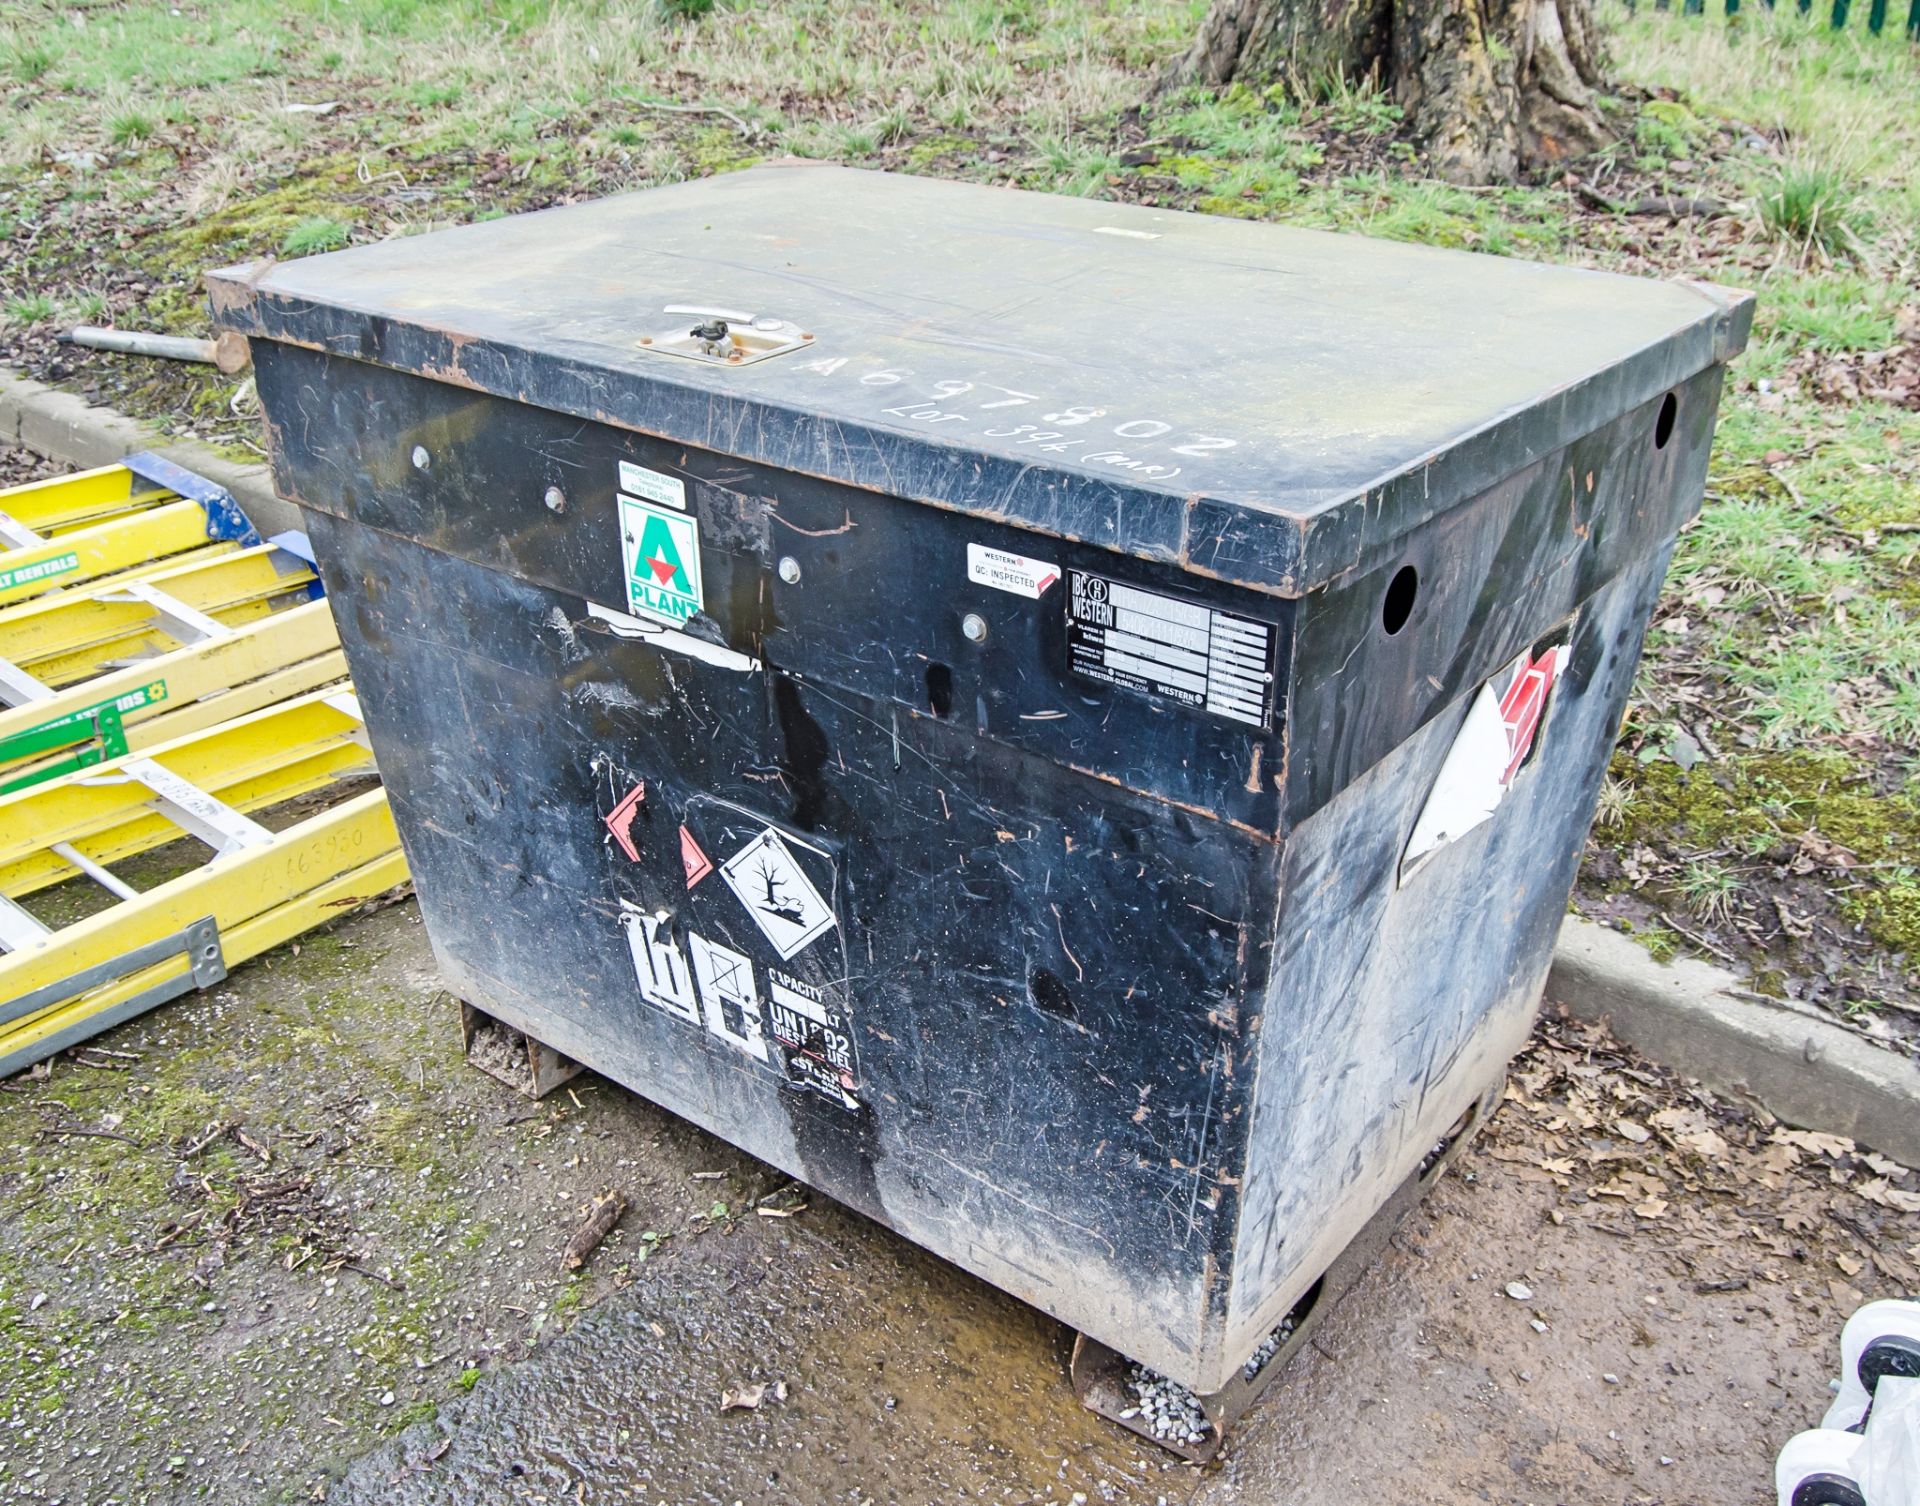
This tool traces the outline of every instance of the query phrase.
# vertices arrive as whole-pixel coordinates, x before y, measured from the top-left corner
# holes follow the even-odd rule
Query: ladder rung
[[[15,902],[0,894],[0,951],[16,952],[49,936],[51,931]]]
[[[119,762],[119,771],[155,793],[155,808],[184,830],[201,839],[221,856],[270,841],[272,832],[149,758],[132,756]],[[88,778],[87,783],[105,782],[97,778]]]
[[[182,643],[190,645],[229,635],[232,630],[214,618],[160,589],[149,580],[133,580],[102,596],[106,602],[137,601],[149,607],[162,627]]]
[[[55,693],[52,688],[8,659],[0,658],[0,701],[9,707],[19,707],[52,699]]]
[[[44,536],[4,511],[0,509],[0,540],[9,548],[22,548],[44,542]]]
[[[86,876],[121,899],[132,899],[137,897],[138,891],[120,879],[105,867],[93,861],[66,842],[50,843],[50,850],[65,859]]]

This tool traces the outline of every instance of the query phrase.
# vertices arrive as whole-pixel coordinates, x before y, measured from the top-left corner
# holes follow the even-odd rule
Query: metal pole
[[[94,348],[213,365],[229,374],[245,369],[249,359],[244,338],[225,333],[217,341],[79,325],[58,337],[64,342]]]

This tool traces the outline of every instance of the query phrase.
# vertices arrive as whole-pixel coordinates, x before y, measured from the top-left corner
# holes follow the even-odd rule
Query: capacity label
[[[1272,709],[1274,626],[1079,570],[1068,569],[1067,630],[1069,669],[1087,679],[1166,697],[1188,707],[1256,727],[1266,727]]]

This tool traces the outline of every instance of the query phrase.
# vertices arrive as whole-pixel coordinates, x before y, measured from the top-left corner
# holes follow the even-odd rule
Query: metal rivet
[[[564,491],[559,486],[549,486],[544,493],[544,501],[547,508],[557,515],[566,513],[567,501]]]
[[[425,471],[429,468],[431,461],[430,454],[424,446],[415,445],[411,452],[411,462],[414,468],[421,471]]]
[[[777,568],[780,579],[789,584],[798,583],[802,575],[801,567],[798,561],[790,556],[784,556],[779,560]]]
[[[977,643],[982,642],[987,638],[988,630],[986,621],[979,614],[969,613],[963,618],[962,627],[963,634],[968,640]]]

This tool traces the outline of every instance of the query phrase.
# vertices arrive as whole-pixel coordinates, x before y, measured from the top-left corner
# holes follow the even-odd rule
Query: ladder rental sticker
[[[704,606],[697,522],[693,516],[622,494],[618,499],[628,602],[631,611],[681,627]]]
[[[79,557],[76,552],[68,551],[51,557],[30,561],[8,568],[0,569],[0,593],[19,586],[51,579],[79,569]]]

